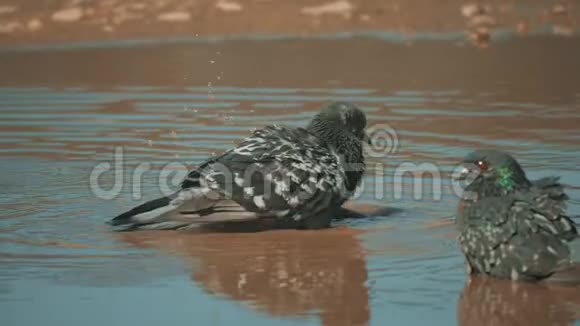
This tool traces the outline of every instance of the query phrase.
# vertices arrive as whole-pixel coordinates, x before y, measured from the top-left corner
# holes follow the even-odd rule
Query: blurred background
[[[457,39],[458,43],[472,42],[479,46],[484,46],[492,40],[494,34],[510,34],[525,35],[538,32],[560,36],[573,36],[578,24],[578,11],[574,9],[575,1],[552,1],[548,0],[468,1],[455,0],[437,1],[415,0],[402,1],[348,0],[325,1],[313,0],[282,1],[276,0],[59,0],[4,0],[0,6],[0,38],[2,45],[27,44],[37,42],[114,40],[150,37],[166,38],[183,37],[202,37],[212,35],[266,34],[290,34],[307,35],[343,32],[348,33],[366,31],[388,31],[413,40],[414,35],[441,33],[465,32],[465,39]]]
[[[558,174],[568,187],[570,216],[580,216],[580,73],[579,2],[542,0],[500,1],[418,0],[393,1],[357,0],[0,0],[0,292],[0,324],[5,325],[193,325],[304,325],[424,325],[426,320],[435,325],[580,325],[580,290],[479,280],[467,282],[464,263],[456,244],[453,220],[458,200],[448,177],[462,157],[475,148],[494,148],[512,153],[522,164],[531,179]],[[271,231],[252,233],[196,232],[112,233],[104,221],[179,184],[178,174],[231,147],[255,128],[274,123],[303,127],[320,108],[338,99],[359,104],[377,132],[362,193],[350,205],[363,211],[385,208],[378,216],[336,223],[332,229],[313,232]],[[110,196],[99,196],[95,187]],[[580,244],[574,244],[577,260]]]

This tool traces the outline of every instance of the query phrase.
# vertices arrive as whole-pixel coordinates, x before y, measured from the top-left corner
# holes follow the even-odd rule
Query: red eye
[[[476,163],[479,168],[483,171],[486,171],[488,168],[489,167],[487,162],[483,161],[479,161]]]

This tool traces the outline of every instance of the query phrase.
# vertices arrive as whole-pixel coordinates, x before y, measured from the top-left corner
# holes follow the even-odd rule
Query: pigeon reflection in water
[[[278,318],[306,318],[318,315],[324,325],[367,325],[370,317],[365,254],[357,237],[359,232],[348,228],[336,228],[317,232],[277,231],[253,233],[205,233],[193,234],[189,232],[132,232],[118,234],[124,241],[139,247],[153,248],[185,257],[192,268],[191,280],[210,293],[245,303],[257,310]]]
[[[552,326],[573,325],[575,321],[580,320],[580,287],[569,286],[547,283],[514,282],[486,277],[475,276],[465,286],[459,298],[457,317],[459,326],[509,326],[548,325]]]

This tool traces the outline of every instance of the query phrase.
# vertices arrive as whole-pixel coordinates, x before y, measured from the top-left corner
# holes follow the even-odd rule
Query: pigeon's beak
[[[372,139],[368,136],[369,135],[365,133],[364,136],[363,141],[367,143],[368,145],[372,145]]]
[[[464,166],[460,171],[458,175],[455,178],[455,180],[460,181],[465,180],[469,174],[469,172],[470,172],[468,168]]]
[[[454,176],[454,180],[458,181],[462,181],[468,179],[468,177],[476,172],[473,165],[471,164],[464,164],[459,172],[459,173]]]

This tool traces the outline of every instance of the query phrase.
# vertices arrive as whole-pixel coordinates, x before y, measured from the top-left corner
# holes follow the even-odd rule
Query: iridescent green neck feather
[[[497,183],[500,187],[509,192],[513,191],[516,185],[516,181],[514,178],[514,174],[509,167],[501,167],[498,171],[499,177],[497,181]]]

